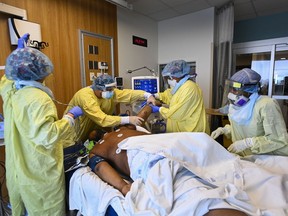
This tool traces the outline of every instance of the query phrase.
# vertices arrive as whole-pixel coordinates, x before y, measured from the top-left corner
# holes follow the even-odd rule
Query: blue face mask
[[[104,98],[107,99],[111,99],[113,97],[114,93],[114,91],[103,91],[101,95],[103,99]]]

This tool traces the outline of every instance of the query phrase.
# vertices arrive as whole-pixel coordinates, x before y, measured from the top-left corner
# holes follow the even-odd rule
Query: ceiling
[[[183,15],[195,12],[212,7],[220,8],[232,0],[125,0],[133,6],[133,11],[148,17],[155,21],[160,21]],[[235,21],[238,21],[248,19],[252,19],[261,16],[265,16],[279,13],[288,12],[288,0],[234,0],[234,7]]]

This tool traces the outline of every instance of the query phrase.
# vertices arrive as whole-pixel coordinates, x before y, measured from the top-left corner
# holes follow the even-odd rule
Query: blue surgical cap
[[[162,71],[162,75],[163,77],[167,76],[171,76],[179,78],[184,76],[185,75],[189,74],[190,70],[190,68],[186,61],[182,60],[176,60],[167,64]]]
[[[94,90],[98,90],[105,91],[105,90],[107,86],[107,85],[111,84],[115,84],[116,86],[116,84],[114,80],[110,75],[106,74],[103,74],[97,77],[93,80],[92,89]]]
[[[232,81],[238,82],[245,85],[246,84],[256,84],[261,80],[261,76],[256,72],[254,70],[247,68],[245,68],[235,73],[230,79]]]
[[[244,85],[241,89],[242,90],[246,92],[253,93],[259,91],[259,85],[258,85],[261,79],[261,77],[258,73],[253,70],[248,68],[245,68],[235,73],[230,79],[231,81],[238,82]]]
[[[25,48],[20,48],[13,51],[8,57],[6,61],[5,70],[5,74],[8,79],[13,80],[40,80],[44,78],[50,74],[53,70],[53,65],[49,58],[44,54],[38,50],[34,48],[27,47]]]

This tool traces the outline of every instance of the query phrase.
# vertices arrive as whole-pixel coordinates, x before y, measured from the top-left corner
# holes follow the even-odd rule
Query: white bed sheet
[[[272,215],[283,216],[288,214],[288,178],[286,165],[277,166],[279,161],[288,164],[288,157],[273,156],[251,157],[244,160],[228,152],[221,146],[207,135],[203,133],[172,133],[155,135],[131,137],[121,142],[118,148],[127,149],[128,159],[131,169],[131,176],[134,182],[129,193],[124,197],[116,190],[102,181],[88,168],[82,168],[76,171],[71,179],[70,186],[70,209],[78,209],[84,215],[104,215],[109,203],[116,211],[120,215],[204,215],[209,209],[222,208],[231,208],[243,211],[250,215]],[[273,169],[276,165],[277,169]]]

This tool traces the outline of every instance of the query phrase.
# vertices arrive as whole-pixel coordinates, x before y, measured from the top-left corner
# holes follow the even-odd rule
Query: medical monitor
[[[134,76],[136,77],[132,77],[132,89],[135,90],[142,90],[148,92],[152,94],[159,92],[159,77],[151,76]]]

